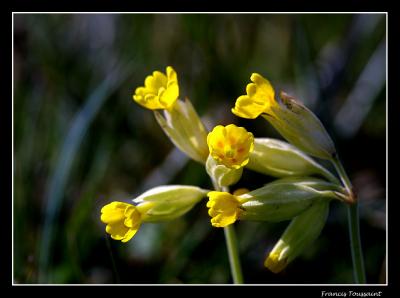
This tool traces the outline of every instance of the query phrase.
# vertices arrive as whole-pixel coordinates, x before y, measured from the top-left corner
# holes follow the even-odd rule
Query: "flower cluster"
[[[215,126],[209,133],[188,98],[183,101],[179,99],[179,87],[177,74],[173,68],[168,66],[165,74],[157,70],[145,79],[144,86],[136,88],[132,99],[141,106],[154,111],[155,118],[171,141],[183,152],[195,161],[203,164],[214,186],[212,191],[193,186],[176,185],[155,187],[133,200],[133,204],[124,202],[112,202],[101,209],[101,221],[106,224],[106,231],[113,239],[127,242],[135,235],[142,223],[172,220],[183,215],[204,198],[208,198],[207,206],[213,227],[225,228],[243,220],[275,222],[290,220],[288,227],[273,249],[267,255],[264,264],[267,268],[276,273],[281,271],[316,239],[323,229],[329,209],[329,204],[333,199],[351,204],[353,197],[348,188],[342,186],[338,178],[308,155],[332,161],[337,155],[333,142],[320,121],[312,112],[294,98],[281,91],[279,100],[270,82],[259,74],[253,73],[246,88],[246,95],[239,96],[231,112],[237,116],[248,119],[254,119],[262,115],[288,142],[270,138],[257,138],[243,127],[239,127],[233,124]],[[228,188],[237,183],[242,177],[244,168],[277,178],[258,189],[239,189],[231,194]]]

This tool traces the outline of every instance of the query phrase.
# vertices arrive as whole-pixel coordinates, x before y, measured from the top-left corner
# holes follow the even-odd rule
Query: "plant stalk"
[[[243,284],[243,276],[240,261],[236,233],[233,224],[224,228],[225,239],[228,253],[231,273],[234,284]],[[220,191],[229,192],[229,187],[219,187],[218,183],[216,183],[213,178],[212,180],[215,190]]]
[[[361,243],[359,221],[358,203],[354,194],[352,190],[352,186],[349,178],[346,173],[342,164],[337,155],[331,160],[337,171],[344,186],[349,194],[350,198],[350,203],[347,207],[348,221],[350,240],[350,244],[352,257],[353,269],[353,275],[355,283],[360,284],[366,284],[366,278],[364,265],[363,254]]]
[[[224,231],[227,248],[228,252],[232,278],[233,278],[233,282],[236,284],[243,284],[243,277],[241,267],[238,250],[236,235],[235,230],[233,225],[228,225],[230,226],[224,227]]]

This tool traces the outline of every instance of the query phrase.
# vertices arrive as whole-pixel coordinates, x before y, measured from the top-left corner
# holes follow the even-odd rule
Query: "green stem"
[[[351,252],[352,256],[353,268],[353,272],[355,283],[362,284],[366,283],[365,269],[364,266],[363,255],[360,236],[359,218],[358,207],[358,203],[355,198],[350,180],[346,173],[342,164],[340,161],[338,156],[336,155],[332,161],[338,173],[343,184],[347,190],[352,200],[351,204],[348,207],[347,213],[348,215],[348,220],[350,239]]]
[[[348,194],[352,194],[352,185],[348,176],[337,154],[336,155],[332,160],[332,164],[333,163],[339,175],[343,185],[347,190],[350,193]]]
[[[231,273],[234,284],[243,284],[243,276],[240,261],[238,249],[236,233],[233,224],[230,225],[224,228],[225,237],[228,253]],[[211,179],[214,186],[215,190],[220,191],[229,192],[229,187],[221,187],[212,179]]]
[[[240,261],[238,252],[236,235],[235,230],[233,225],[230,225],[224,228],[225,239],[226,241],[229,258],[230,265],[232,277],[235,284],[243,284],[243,278]]]
[[[340,183],[338,179],[330,172],[326,169],[324,167],[320,166],[321,174],[331,182],[335,184],[339,184]]]
[[[365,270],[364,266],[363,255],[361,244],[359,224],[358,203],[354,203],[348,207],[348,220],[350,236],[351,246],[351,250],[353,263],[354,273],[353,272],[355,282],[359,284],[365,284],[366,282]]]

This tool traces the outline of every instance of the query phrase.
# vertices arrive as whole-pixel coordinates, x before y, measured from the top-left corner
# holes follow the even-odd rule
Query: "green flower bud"
[[[186,97],[185,101],[178,100],[171,109],[163,110],[164,116],[158,111],[154,111],[155,117],[161,127],[174,144],[178,148],[192,159],[204,164],[208,156],[207,136],[207,132],[204,126],[190,101]]]
[[[294,98],[289,96],[285,92],[280,92],[281,103],[271,106],[270,111],[261,115],[269,121],[280,134],[291,143],[310,155],[324,159],[331,160],[336,153],[334,145],[329,135],[320,121],[311,111]]]
[[[291,262],[313,243],[319,236],[326,222],[329,210],[329,200],[320,200],[317,201],[305,211],[293,219],[280,239],[269,254],[263,265],[276,274],[281,271]]]
[[[332,199],[342,199],[344,190],[338,185],[314,178],[306,177],[291,177],[277,180],[251,192],[236,197],[241,204],[240,207],[241,210],[239,220],[251,220],[276,222],[291,219],[303,212],[318,201],[329,201]]]
[[[237,168],[230,168],[224,165],[219,163],[210,155],[207,160],[206,165],[206,170],[208,174],[219,187],[226,187],[234,184],[239,181],[242,175],[243,171],[243,167]]]
[[[250,154],[250,158],[249,162],[246,166],[248,169],[256,171],[260,173],[276,177],[297,176],[321,175],[333,182],[338,182],[337,178],[307,155],[294,146],[286,142],[280,140],[269,138],[255,138],[254,143],[254,149]]]
[[[144,221],[151,222],[161,221],[174,219],[181,216],[187,212],[206,195],[208,191],[195,186],[173,185],[167,186],[159,186],[147,191],[132,201],[137,204],[136,208],[143,214]]]

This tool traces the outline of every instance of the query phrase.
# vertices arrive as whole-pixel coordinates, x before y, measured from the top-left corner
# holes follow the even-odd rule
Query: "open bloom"
[[[166,69],[166,74],[159,71],[154,71],[152,75],[147,76],[144,82],[144,86],[137,88],[133,97],[134,101],[146,108],[151,110],[162,109],[171,109],[175,103],[179,95],[179,88],[178,84],[177,75],[174,69],[170,65]]]
[[[269,113],[272,106],[277,105],[275,98],[275,92],[272,86],[269,81],[257,73],[253,73],[250,78],[253,83],[249,83],[246,88],[247,95],[243,95],[239,97],[236,101],[235,106],[232,110],[233,114],[243,118],[252,119],[256,118],[260,115],[264,113]]]
[[[212,217],[211,222],[212,226],[217,227],[225,227],[235,222],[238,218],[242,210],[240,209],[241,203],[238,198],[238,197],[229,193],[225,192],[212,191],[207,194],[209,201],[207,202],[207,206],[209,209],[208,214]]]
[[[133,200],[135,205],[116,201],[106,205],[101,210],[101,221],[106,224],[106,231],[113,239],[125,242],[129,241],[137,232],[142,222],[156,222],[172,220],[187,213],[190,210],[206,195],[207,191],[195,186],[177,185],[171,185],[167,186],[158,186],[147,191]]]
[[[129,241],[137,232],[141,224],[142,219],[140,213],[134,205],[122,202],[115,201],[111,203],[104,206],[101,210],[101,221],[106,224],[106,232],[110,234],[113,239],[118,240],[125,242]]]
[[[183,152],[192,159],[204,164],[208,156],[208,149],[206,141],[207,136],[207,132],[199,116],[188,98],[184,100],[178,100],[179,90],[177,74],[171,66],[167,66],[165,74],[155,70],[152,75],[146,77],[144,86],[137,88],[133,97],[134,101],[146,108],[154,111],[155,118],[170,140]]]
[[[210,154],[217,162],[222,164],[229,168],[238,169],[246,165],[249,161],[249,155],[254,147],[254,139],[253,134],[242,127],[238,127],[233,124],[231,124],[225,127],[221,125],[216,126],[207,136],[207,142]]]
[[[345,189],[333,183],[320,179],[308,177],[290,177],[275,180],[260,188],[250,191],[246,189],[238,189],[232,194],[226,192],[212,191],[207,194],[209,198],[207,205],[209,209],[208,213],[211,217],[211,224],[215,227],[224,227],[234,223],[237,220],[265,221],[272,222],[278,222],[292,219],[299,216],[305,212],[321,202],[328,202],[334,199],[343,200]],[[314,211],[308,214],[313,214]]]
[[[243,118],[254,119],[261,115],[264,118],[288,141],[306,153],[324,159],[331,159],[335,156],[336,152],[334,145],[329,135],[320,121],[310,110],[293,97],[283,92],[280,92],[280,101],[275,100],[275,92],[271,84],[267,80],[257,73],[253,73],[251,77],[252,83],[248,84],[246,88],[247,94],[239,97],[236,101],[235,106],[231,111],[236,115]]]

